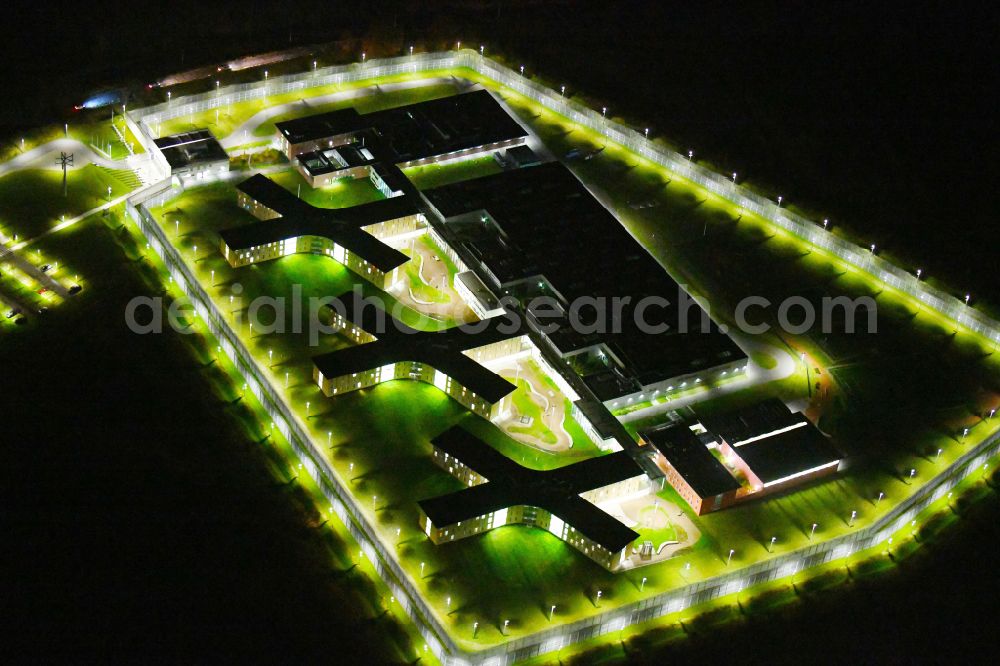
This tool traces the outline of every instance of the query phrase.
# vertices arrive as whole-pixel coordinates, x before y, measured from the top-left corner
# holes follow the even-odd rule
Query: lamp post
[[[412,56],[414,51],[414,46],[412,45],[410,45],[409,50],[409,55]]]
[[[777,206],[780,208],[783,198],[780,194],[777,198]]]
[[[875,245],[874,243],[870,245],[870,251],[874,256],[876,249],[876,243]]]
[[[328,445],[328,447],[331,446],[332,440],[332,431],[328,431],[327,435],[328,435],[327,441]],[[286,381],[287,379],[287,372],[286,374]]]
[[[734,549],[730,549],[727,560],[727,568],[731,563],[731,562],[733,555],[735,551]]]
[[[600,604],[600,601],[602,597],[602,590],[598,590],[597,592],[596,599],[596,604],[599,608]]]
[[[853,524],[857,514],[857,510],[852,510],[850,518],[848,524],[848,526],[853,526]]]
[[[482,45],[480,45],[479,50],[481,56],[484,56],[484,46]]]
[[[421,562],[420,565],[420,573],[422,579],[424,575],[425,566],[425,562]]]
[[[645,137],[648,141],[649,130],[648,126],[646,129],[645,127],[644,134]]]
[[[264,76],[266,82],[268,79],[269,74],[268,70],[264,70]]]
[[[693,159],[693,150],[689,150],[688,153],[688,157],[689,161],[692,161]]]
[[[362,52],[361,56],[362,58],[362,62],[363,64],[366,60],[366,52]]]
[[[808,394],[811,399],[812,390],[809,364],[806,359],[806,355],[805,352],[800,352],[800,359],[805,367],[806,373]]]
[[[112,187],[109,185],[107,189],[108,193],[108,200],[110,203],[112,192]]]
[[[829,222],[828,218],[824,218],[823,223],[824,230],[828,230]]]
[[[734,185],[736,185],[737,179],[737,174],[738,173],[734,172],[732,174],[732,181]]]
[[[968,306],[970,301],[971,296],[968,292],[965,296],[964,300],[966,305]]]
[[[566,87],[565,85],[561,85],[560,89],[561,93],[561,96],[565,97],[565,93]]]
[[[479,623],[480,622],[476,621],[473,624],[473,638],[476,638],[478,631]]]
[[[921,279],[922,272],[923,272],[921,268],[918,268],[916,271],[916,277],[918,281]]]
[[[777,537],[773,536],[770,541],[770,546],[769,544],[768,552],[773,552],[773,548],[775,544]]]
[[[312,402],[307,401],[306,404],[306,413],[307,419],[309,418],[309,414],[311,403]]]
[[[520,73],[520,74],[523,78],[524,72],[524,65],[520,65],[519,69]]]
[[[502,634],[506,636],[507,634],[507,630],[510,622],[509,618],[504,621],[503,627]]]
[[[556,607],[557,606],[553,604],[550,608],[549,619],[550,623],[552,621]]]
[[[881,501],[884,497],[884,493],[880,491],[876,500],[876,508],[880,503]],[[940,453],[940,448],[939,451]]]
[[[640,587],[640,591],[641,593],[644,589],[644,586],[647,580],[647,577],[643,577],[641,581]]]
[[[813,523],[811,527],[809,538],[811,541],[813,538],[817,527],[817,523]]]

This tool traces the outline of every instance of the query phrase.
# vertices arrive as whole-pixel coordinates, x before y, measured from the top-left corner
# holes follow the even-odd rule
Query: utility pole
[[[67,168],[74,165],[74,154],[68,154],[62,151],[56,162],[57,165],[61,166],[63,174],[62,185],[64,199],[67,195]]]

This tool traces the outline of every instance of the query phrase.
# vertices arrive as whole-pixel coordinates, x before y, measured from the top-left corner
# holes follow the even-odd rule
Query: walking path
[[[320,96],[306,98],[269,107],[258,112],[234,128],[232,132],[220,141],[223,147],[228,149],[258,140],[264,140],[269,137],[256,137],[253,132],[262,125],[274,118],[293,111],[371,95],[370,88],[377,88],[382,91],[390,92],[452,82],[453,78],[440,77],[436,78],[379,85],[340,91]]]
[[[69,138],[60,138],[38,146],[0,164],[0,178],[17,170],[33,168],[56,169],[62,168],[55,162],[61,152],[73,153],[74,157],[74,164],[69,170],[75,170],[89,164],[93,164],[113,169],[125,169],[129,168],[124,160],[118,161],[112,161],[98,153],[90,147],[75,139]]]

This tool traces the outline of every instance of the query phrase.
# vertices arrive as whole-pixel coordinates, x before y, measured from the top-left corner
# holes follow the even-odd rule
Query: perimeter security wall
[[[427,642],[428,647],[444,664],[508,664],[672,613],[862,551],[884,542],[1000,451],[1000,432],[987,438],[868,527],[766,561],[617,608],[583,620],[520,637],[476,653],[463,652],[443,628],[350,494],[339,480],[297,416],[293,414],[147,210],[178,195],[168,179],[142,189],[127,201],[127,210],[225,352],[316,483]],[[664,147],[646,140],[643,135],[526,78],[472,51],[456,51],[371,61],[275,78],[270,81],[238,85],[128,112],[141,131],[135,132],[142,142],[151,141],[156,125],[164,120],[237,102],[326,85],[346,83],[400,74],[469,68],[596,132],[749,211],[757,214],[805,241],[822,248],[889,285],[916,298],[944,316],[993,341],[1000,342],[1000,325],[947,293],[928,286],[901,269],[825,231],[820,225],[797,215]]]

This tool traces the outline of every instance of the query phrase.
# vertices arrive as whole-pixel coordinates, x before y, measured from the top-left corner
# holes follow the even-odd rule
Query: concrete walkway
[[[61,138],[46,143],[36,147],[0,164],[0,177],[21,169],[35,169],[40,168],[58,170],[62,168],[55,163],[61,152],[73,153],[74,157],[74,165],[69,170],[76,170],[89,164],[93,164],[113,169],[129,169],[125,160],[115,161],[109,160],[78,140],[70,138]]]

